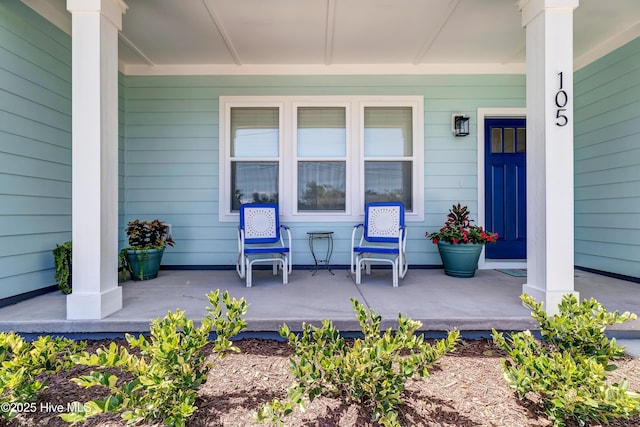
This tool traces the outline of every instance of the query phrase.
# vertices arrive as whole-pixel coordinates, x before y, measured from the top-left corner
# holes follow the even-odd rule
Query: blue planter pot
[[[476,271],[479,258],[484,245],[482,244],[453,244],[446,242],[438,242],[438,248],[444,267],[445,273],[450,276],[464,278],[469,278],[474,276]]]
[[[157,277],[161,261],[165,248],[160,249],[136,250],[127,250],[127,256],[130,268],[131,278],[136,281],[147,280],[152,279]]]

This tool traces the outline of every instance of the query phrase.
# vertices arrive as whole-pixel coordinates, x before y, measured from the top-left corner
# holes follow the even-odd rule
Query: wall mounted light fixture
[[[451,129],[453,134],[457,137],[461,137],[469,135],[469,117],[468,117],[461,113],[452,114],[452,118]]]

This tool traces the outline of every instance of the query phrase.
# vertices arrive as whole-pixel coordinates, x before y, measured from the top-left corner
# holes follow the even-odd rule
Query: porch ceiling
[[[521,68],[525,60],[525,34],[516,0],[217,0],[125,0],[129,8],[123,18],[123,29],[120,35],[120,67],[125,72],[151,74],[172,68],[177,71],[207,66],[213,71],[259,69],[258,67],[274,68],[286,73],[286,65],[331,67],[346,69],[357,65],[432,66],[446,67],[449,72],[469,72]],[[640,35],[640,0],[581,0],[574,14],[574,62],[579,68]],[[71,26],[71,16],[66,10],[66,0],[22,0],[69,33]]]

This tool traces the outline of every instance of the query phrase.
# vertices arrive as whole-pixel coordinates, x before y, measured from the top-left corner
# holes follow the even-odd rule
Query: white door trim
[[[478,172],[477,177],[478,199],[478,225],[485,227],[486,223],[485,210],[485,119],[490,118],[526,118],[526,108],[478,108],[477,113],[477,168]],[[526,260],[485,260],[485,251],[483,250],[479,260],[478,269],[502,269],[506,268],[525,269],[527,266]]]

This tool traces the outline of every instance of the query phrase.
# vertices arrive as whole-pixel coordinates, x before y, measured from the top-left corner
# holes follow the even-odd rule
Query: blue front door
[[[485,183],[486,229],[500,234],[497,243],[486,245],[485,257],[489,259],[526,259],[526,124],[525,119],[487,119],[485,123]]]

